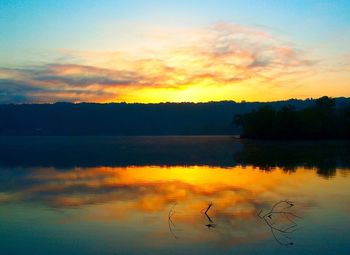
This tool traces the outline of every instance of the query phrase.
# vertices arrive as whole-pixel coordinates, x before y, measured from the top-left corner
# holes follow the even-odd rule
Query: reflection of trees
[[[244,166],[251,165],[256,166],[264,170],[271,170],[276,167],[282,168],[284,171],[291,172],[295,171],[297,167],[316,168],[318,174],[327,178],[335,175],[337,168],[350,167],[350,143],[337,141],[302,142],[296,141],[292,142],[272,141],[253,141],[247,140],[242,142],[243,145],[242,150],[233,154],[234,160],[239,164]]]
[[[104,138],[78,137],[69,138],[39,137],[28,137],[19,139],[6,137],[1,139],[0,154],[0,168],[31,167],[43,167],[48,166],[68,171],[73,167],[126,166],[148,166],[152,165],[163,166],[210,166],[233,167],[237,165],[249,165],[256,166],[266,170],[276,167],[280,167],[287,171],[294,171],[296,167],[303,166],[317,169],[319,174],[328,177],[334,175],[336,167],[350,168],[350,142],[342,141],[315,141],[303,142],[291,141],[285,142],[281,141],[241,140],[230,137],[159,137],[155,138],[135,137]],[[231,159],[234,154],[234,160]]]

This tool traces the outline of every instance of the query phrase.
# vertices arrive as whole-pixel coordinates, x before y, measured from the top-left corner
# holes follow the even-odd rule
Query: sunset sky
[[[52,0],[1,0],[0,5],[0,103],[51,103],[59,101],[80,102],[201,102],[227,100],[266,101],[327,96],[350,96],[350,1],[276,0],[226,0],[140,1]]]

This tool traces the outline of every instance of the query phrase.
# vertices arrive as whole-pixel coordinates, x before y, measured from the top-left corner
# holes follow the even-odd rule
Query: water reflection
[[[272,170],[276,167],[292,173],[296,168],[301,167],[308,169],[316,169],[318,174],[325,177],[332,177],[337,169],[350,169],[350,141],[295,141],[291,142],[271,141],[260,141],[240,140],[236,138],[227,136],[194,136],[190,137],[171,136],[169,137],[0,137],[0,167],[51,167],[63,169],[70,169],[74,167],[93,167],[106,166],[117,167],[140,166],[195,166],[229,167],[240,166],[254,166],[264,170]]]
[[[168,225],[170,233],[174,236],[175,239],[178,239],[178,237],[175,233],[176,229],[176,227],[172,219],[173,216],[175,212],[174,207],[175,209],[176,203],[174,203],[174,204],[171,208],[168,214]]]
[[[302,218],[289,210],[294,206],[293,202],[285,200],[276,203],[270,210],[265,213],[261,209],[258,215],[266,224],[270,229],[271,233],[275,239],[277,243],[283,246],[290,246],[294,244],[290,235],[296,231],[298,226],[296,219],[302,219]]]
[[[208,207],[205,209],[204,214],[207,218],[208,219],[208,223],[205,226],[210,230],[211,228],[215,228],[216,225],[208,214],[209,211],[213,204],[211,203],[209,203]]]
[[[318,175],[328,178],[334,176],[336,172],[336,169],[346,169],[350,168],[350,143],[347,141],[295,141],[286,142],[276,141],[254,141],[244,140],[242,143],[242,149],[233,153],[233,158],[237,164],[250,166],[253,165],[267,171],[272,170],[276,167],[282,168],[285,172],[293,172],[299,167],[303,167],[307,169],[316,169]]]
[[[61,170],[54,168],[36,168],[9,170],[2,169],[1,182],[2,192],[10,198],[27,201],[42,201],[53,207],[73,207],[91,204],[105,203],[111,201],[133,201],[135,209],[143,211],[160,211],[170,204],[175,202],[179,203],[191,199],[191,208],[199,212],[205,208],[209,209],[207,200],[213,201],[215,208],[222,210],[241,204],[246,204],[247,210],[254,209],[261,203],[249,200],[264,192],[278,190],[282,181],[285,187],[290,188],[300,186],[300,182],[306,180],[307,176],[314,175],[302,169],[292,177],[299,183],[286,180],[282,170],[278,169],[270,174],[258,171],[251,167],[241,167],[227,168],[200,166],[178,166],[170,167],[148,166],[134,166],[132,167],[108,167],[76,168]],[[11,174],[14,178],[8,183],[8,178]],[[247,216],[246,213],[240,216]]]
[[[115,253],[136,254],[140,253],[151,254],[233,254],[265,254],[269,252],[279,253],[293,242],[293,250],[287,250],[292,254],[308,254],[309,247],[326,254],[331,250],[341,254],[348,250],[349,237],[344,234],[350,226],[347,222],[350,206],[347,147],[336,145],[306,145],[296,144],[286,148],[281,144],[255,144],[224,138],[205,137],[202,141],[198,138],[187,138],[190,145],[186,145],[185,138],[168,138],[173,142],[166,145],[165,141],[142,140],[142,144],[162,144],[174,159],[169,156],[159,160],[167,164],[144,164],[153,161],[154,153],[161,149],[153,149],[143,158],[135,158],[134,165],[131,158],[124,162],[119,158],[113,159],[112,154],[94,161],[88,158],[85,167],[81,158],[90,148],[78,148],[73,144],[69,152],[80,151],[73,161],[63,159],[64,166],[55,164],[59,157],[69,157],[65,153],[54,156],[38,149],[32,156],[38,161],[30,161],[28,156],[4,159],[0,156],[0,243],[6,253],[22,254],[29,250],[36,254],[111,254]],[[128,151],[134,156],[142,153],[138,146],[127,147],[125,141],[118,140],[114,145],[126,155]],[[22,148],[12,145],[8,147],[10,152],[42,147],[38,141],[32,145],[27,144]],[[293,235],[299,221],[301,216],[303,228]],[[323,151],[314,149],[321,146],[328,155],[323,154],[323,159],[318,156]],[[330,160],[326,168],[319,160]],[[180,150],[185,147],[186,154],[192,148],[191,153],[182,155]],[[214,156],[206,158],[210,150]],[[330,174],[322,169],[333,169]],[[289,157],[282,157],[282,153],[288,153]],[[275,205],[278,200],[286,202]],[[328,239],[338,245],[329,244]],[[204,146],[195,150],[200,143]],[[41,158],[36,152],[44,153]],[[333,176],[329,180],[323,176]],[[14,245],[20,241],[22,246]],[[334,234],[339,236],[335,241]]]
[[[300,168],[291,176],[287,177],[282,169],[276,169],[272,172],[265,172],[249,167],[219,168],[199,166],[185,167],[181,166],[171,167],[148,166],[140,167],[109,167],[75,168],[63,171],[53,168],[33,168],[16,170],[19,174],[9,182],[8,178],[13,170],[2,170],[1,186],[2,202],[21,202],[40,203],[46,206],[59,209],[72,208],[90,208],[76,219],[72,218],[69,221],[94,219],[99,221],[120,220],[130,220],[140,214],[159,215],[147,222],[154,221],[155,224],[165,218],[161,215],[167,214],[172,231],[176,238],[185,236],[185,240],[193,242],[213,239],[221,243],[232,243],[238,240],[250,242],[255,239],[267,238],[265,226],[256,225],[256,214],[261,209],[268,210],[272,201],[290,196],[300,204],[300,214],[304,213],[303,210],[318,203],[313,194],[307,191],[311,187],[318,189],[323,185],[321,181],[317,180],[313,172]],[[215,234],[209,236],[203,232],[202,225],[214,230]],[[335,188],[340,189],[345,183],[339,183]],[[270,214],[276,212],[272,210]]]

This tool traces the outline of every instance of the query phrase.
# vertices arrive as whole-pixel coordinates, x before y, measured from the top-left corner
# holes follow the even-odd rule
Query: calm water
[[[241,141],[231,137],[7,137],[0,137],[0,254],[283,254],[350,254],[350,142],[269,142]]]

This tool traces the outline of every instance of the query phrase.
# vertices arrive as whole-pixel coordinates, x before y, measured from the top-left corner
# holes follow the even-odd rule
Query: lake
[[[157,137],[0,137],[0,244],[1,254],[283,254],[350,254],[350,142],[334,141],[304,142],[281,142],[242,140],[228,136],[161,136]]]

